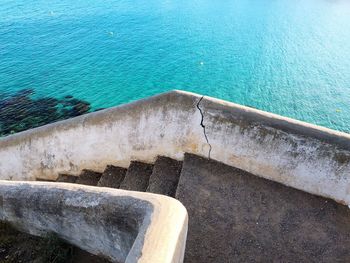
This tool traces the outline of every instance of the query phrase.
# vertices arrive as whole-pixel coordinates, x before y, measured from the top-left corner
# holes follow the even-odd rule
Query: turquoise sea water
[[[209,95],[343,131],[350,132],[350,1],[346,0],[146,0],[30,0],[2,0],[0,6],[0,92],[15,92],[24,88],[34,88],[38,97],[45,96],[60,97],[70,95],[92,102],[93,108],[109,107],[172,89],[181,89]]]

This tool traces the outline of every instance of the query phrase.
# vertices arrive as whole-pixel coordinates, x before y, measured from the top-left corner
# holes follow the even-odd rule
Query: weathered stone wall
[[[59,172],[79,173],[82,169],[87,168],[98,171],[102,171],[108,163],[124,167],[128,167],[130,160],[138,160],[152,163],[158,155],[161,154],[178,159],[182,158],[184,151],[201,153],[206,146],[203,135],[202,129],[199,124],[201,116],[196,106],[200,96],[180,95],[176,93],[167,93],[159,96],[82,116],[13,135],[0,140],[0,179],[25,180],[36,180],[34,178],[55,179]]]
[[[74,184],[33,182],[18,182],[0,181],[0,220],[8,221],[21,230],[34,235],[42,235],[48,232],[53,232],[59,235],[64,240],[96,255],[102,255],[114,262],[139,263],[143,262],[166,263],[179,263],[183,260],[187,231],[187,212],[183,205],[177,200],[164,196],[138,192],[133,192],[108,188],[100,188]]]
[[[343,203],[350,204],[350,135],[261,111],[215,99],[181,91],[173,91],[133,103],[72,119],[8,137],[0,140],[0,179],[33,180],[37,177],[54,179],[59,172],[77,173],[87,167],[101,172],[107,163],[127,167],[130,161],[134,159],[152,163],[159,154],[182,160],[184,152],[205,156],[242,169],[257,175],[315,194],[331,198]]]

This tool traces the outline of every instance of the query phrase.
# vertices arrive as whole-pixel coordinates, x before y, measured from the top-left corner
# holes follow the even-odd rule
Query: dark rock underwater
[[[0,95],[0,136],[4,136],[37,127],[54,122],[78,116],[87,113],[91,111],[90,103],[83,100],[80,100],[70,95],[60,98],[47,97],[35,98],[33,96],[35,92],[33,89],[23,89],[12,95],[4,94]]]

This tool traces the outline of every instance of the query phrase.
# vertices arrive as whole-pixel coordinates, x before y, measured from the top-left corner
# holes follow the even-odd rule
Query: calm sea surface
[[[0,92],[14,93],[25,88],[34,88],[36,97],[46,96],[59,97],[70,95],[90,102],[94,108],[109,107],[173,89],[181,89],[209,95],[343,131],[350,132],[350,1],[345,0],[114,0],[1,0],[0,9]]]

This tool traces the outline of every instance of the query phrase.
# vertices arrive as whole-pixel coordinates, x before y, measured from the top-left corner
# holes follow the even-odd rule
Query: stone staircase
[[[76,176],[68,174],[59,174],[59,175],[56,181],[59,182],[74,183],[93,186],[114,188],[134,191],[147,192],[166,195],[171,197],[175,197],[176,190],[181,172],[182,162],[163,156],[159,156],[154,164],[149,164],[137,161],[132,161],[128,169],[117,167],[109,164],[102,173],[101,173],[86,169],[81,172],[79,176]]]
[[[154,164],[149,164],[133,161],[128,169],[108,165],[102,174],[86,169],[78,176],[60,174],[56,181],[148,192],[166,195],[174,197],[182,202],[188,210],[189,218],[189,228],[185,256],[185,262],[193,263],[212,262],[349,262],[350,256],[350,210],[345,206],[328,199],[312,195],[278,183],[257,177],[245,171],[211,160],[190,154],[185,154],[183,163],[160,155]]]

